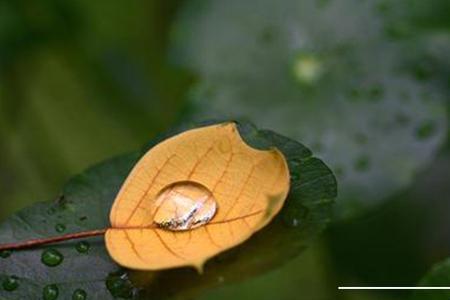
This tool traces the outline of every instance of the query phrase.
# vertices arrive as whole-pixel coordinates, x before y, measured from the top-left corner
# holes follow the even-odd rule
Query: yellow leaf
[[[186,131],[164,141],[148,151],[132,170],[118,194],[110,213],[111,227],[105,235],[107,248],[112,258],[119,264],[128,268],[144,270],[155,270],[185,266],[193,266],[201,272],[204,263],[210,258],[247,240],[254,233],[269,223],[280,210],[287,196],[289,188],[289,172],[285,158],[279,150],[273,149],[265,151],[252,148],[245,143],[240,136],[235,123],[225,123]]]

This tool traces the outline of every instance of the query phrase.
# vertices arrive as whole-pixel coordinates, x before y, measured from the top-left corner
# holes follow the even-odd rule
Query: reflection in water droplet
[[[12,291],[16,290],[19,286],[19,278],[15,276],[10,276],[6,278],[5,278],[2,283],[2,286],[5,291]]]
[[[66,230],[66,226],[63,224],[56,224],[55,229],[58,233],[61,233],[65,231]]]
[[[90,244],[88,242],[84,241],[81,241],[76,244],[76,250],[80,253],[86,253],[88,252],[90,248]]]
[[[321,77],[323,73],[323,64],[321,60],[315,55],[310,53],[300,53],[295,59],[293,63],[293,72],[295,77],[299,83],[309,85],[316,83]]]
[[[43,299],[46,300],[54,300],[58,298],[59,292],[57,285],[53,284],[52,284],[44,287],[43,292]]]
[[[0,251],[0,257],[3,258],[7,258],[11,255],[12,251],[10,250],[4,250]]]
[[[155,211],[154,222],[157,226],[166,229],[176,231],[192,229],[203,225],[209,222],[215,215],[217,208],[217,204],[212,194],[207,188],[200,184],[193,182],[184,181],[170,185],[162,190],[156,198],[154,210]]]
[[[85,291],[81,289],[76,289],[78,290],[75,290],[72,296],[72,300],[85,300],[87,298],[87,294],[86,291]]]
[[[122,272],[114,273],[109,274],[106,280],[106,286],[109,291],[113,297],[118,298],[123,298],[128,299],[132,298],[135,293],[135,289],[134,289],[132,284],[128,278],[126,273]]]
[[[61,264],[64,258],[62,254],[57,250],[53,249],[46,249],[42,254],[41,258],[41,262],[47,266],[52,267],[59,266],[57,265]]]
[[[434,134],[436,130],[436,126],[434,122],[432,121],[424,121],[416,130],[416,137],[420,140],[424,140],[430,137]]]
[[[370,165],[370,160],[368,156],[364,155],[361,155],[356,161],[354,166],[356,171],[363,171],[368,170],[368,169]]]

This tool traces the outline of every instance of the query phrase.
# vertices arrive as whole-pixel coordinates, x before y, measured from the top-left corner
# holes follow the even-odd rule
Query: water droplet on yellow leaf
[[[282,207],[289,191],[289,172],[286,161],[282,153],[276,149],[266,150],[255,149],[246,144],[240,136],[235,123],[225,123],[185,131],[162,142],[150,149],[136,165],[124,183],[115,201],[110,214],[111,227],[105,235],[107,248],[112,258],[119,264],[128,268],[144,270],[157,270],[191,265],[201,271],[204,263],[210,258],[245,241],[257,231],[269,223]]]
[[[153,222],[160,228],[177,231],[182,230],[189,230],[203,225],[209,222],[213,217],[217,209],[217,204],[211,192],[200,184],[193,182],[185,181],[187,182],[177,182],[163,189],[160,194],[156,197],[155,204],[155,209]]]

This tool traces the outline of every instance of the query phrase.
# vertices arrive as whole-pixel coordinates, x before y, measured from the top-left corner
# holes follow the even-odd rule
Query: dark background
[[[448,257],[450,250],[450,159],[447,116],[450,93],[450,2],[445,0],[360,1],[362,8],[350,0],[308,1],[231,1],[220,4],[216,1],[114,1],[0,0],[0,220],[33,202],[56,198],[64,182],[87,167],[112,156],[139,148],[158,133],[184,121],[214,118],[243,117],[297,139],[313,149],[336,173],[341,188],[333,223],[315,244],[297,258],[279,269],[248,281],[204,293],[204,299],[409,299],[409,292],[337,292],[338,285],[415,285],[434,264]],[[299,15],[281,11],[297,5]],[[294,25],[300,36],[286,34]],[[287,18],[272,17],[279,9]],[[252,39],[260,41],[262,45],[253,46]],[[406,92],[405,101],[397,100]]]

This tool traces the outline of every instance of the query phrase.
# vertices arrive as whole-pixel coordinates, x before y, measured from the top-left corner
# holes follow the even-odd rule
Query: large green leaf
[[[450,283],[450,259],[446,259],[436,265],[423,277],[419,283],[419,286],[436,287],[448,287]],[[450,290],[432,290],[425,291],[421,290],[415,292],[412,297],[412,300],[448,300],[450,297]]]
[[[336,171],[341,187],[337,206],[340,216],[349,216],[372,207],[409,184],[415,174],[431,160],[446,137],[446,112],[441,91],[423,80],[414,77],[404,65],[403,56],[408,51],[392,38],[392,33],[384,26],[378,1],[339,0],[329,1],[306,0],[302,1],[290,0],[275,1],[267,0],[242,1],[199,0],[186,2],[174,27],[173,38],[173,58],[198,73],[199,79],[191,91],[192,118],[223,116],[230,118],[243,117],[311,145],[313,151],[330,163]]]
[[[0,299],[21,299],[42,297],[44,287],[53,284],[58,287],[60,299],[69,299],[75,290],[83,289],[91,299],[132,298],[166,298],[171,296],[186,297],[199,292],[204,288],[240,280],[273,268],[294,257],[307,246],[311,239],[321,231],[329,220],[330,207],[336,195],[336,181],[331,171],[321,160],[314,158],[309,150],[299,143],[268,130],[258,130],[248,123],[239,123],[239,129],[246,142],[258,148],[278,147],[288,159],[292,180],[291,191],[285,206],[271,224],[256,234],[248,242],[214,258],[206,264],[205,273],[199,276],[195,270],[186,268],[156,272],[135,272],[121,269],[109,258],[101,238],[89,238],[90,248],[87,253],[79,253],[76,248],[78,242],[70,242],[38,248],[1,254],[6,258],[0,258]],[[65,227],[65,232],[76,232],[109,227],[108,217],[110,208],[117,192],[127,174],[142,152],[118,157],[96,166],[69,181],[63,190],[63,195],[55,202],[40,203],[17,213],[0,225],[0,243],[16,242],[33,238],[55,236]],[[49,248],[58,250],[65,258],[57,267],[49,267],[41,262],[41,256]],[[17,276],[18,286],[12,291],[8,291],[11,287],[11,276]]]

